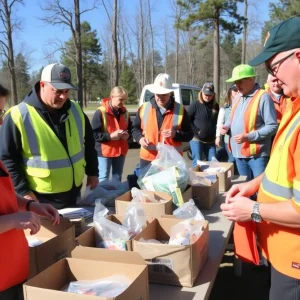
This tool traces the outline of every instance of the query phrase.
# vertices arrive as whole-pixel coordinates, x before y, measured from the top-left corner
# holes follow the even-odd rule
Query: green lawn
[[[96,110],[99,106],[99,104],[97,103],[88,103],[87,108],[84,108],[84,110]],[[126,108],[129,109],[137,109],[138,107],[138,105],[126,105]]]

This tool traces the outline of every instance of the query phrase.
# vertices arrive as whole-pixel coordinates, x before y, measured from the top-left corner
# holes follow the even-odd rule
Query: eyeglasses
[[[268,66],[266,64],[266,68],[267,72],[273,76],[275,76],[273,69],[275,65],[280,64],[281,64],[287,59],[293,55],[294,55],[295,52],[291,53],[285,57],[272,64]],[[279,66],[278,68],[276,73],[278,72]]]
[[[6,110],[0,110],[0,118],[4,116],[6,112]]]

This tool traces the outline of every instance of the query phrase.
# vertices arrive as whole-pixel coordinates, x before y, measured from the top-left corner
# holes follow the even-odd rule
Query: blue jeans
[[[109,178],[110,172],[112,168],[112,176],[117,175],[119,176],[120,181],[121,181],[125,160],[125,156],[120,156],[118,157],[110,157],[112,158],[104,157],[98,157],[99,178],[99,182]]]
[[[191,140],[190,142],[190,146],[192,154],[192,167],[195,167],[197,164],[197,160],[202,160],[203,154],[204,154],[208,161],[211,161],[212,157],[216,157],[216,148],[215,143],[207,144],[209,143],[203,143],[199,141]]]
[[[263,157],[249,158],[235,158],[239,174],[243,176],[247,176],[247,181],[249,181],[257,177],[262,173],[265,171],[267,164],[269,160],[269,157],[265,156],[261,156]]]

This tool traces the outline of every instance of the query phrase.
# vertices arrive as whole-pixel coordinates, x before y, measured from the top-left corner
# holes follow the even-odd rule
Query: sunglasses
[[[0,110],[0,118],[1,118],[5,115],[6,111],[7,110]]]
[[[266,68],[267,72],[273,76],[275,76],[275,74],[273,70],[274,66],[278,65],[276,64],[281,64],[290,57],[294,55],[296,53],[294,52],[292,53],[291,53],[285,57],[272,64],[268,66],[266,64]],[[278,72],[278,68],[277,70],[276,74]]]

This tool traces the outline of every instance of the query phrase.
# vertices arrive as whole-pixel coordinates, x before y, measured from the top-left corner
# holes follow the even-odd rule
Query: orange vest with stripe
[[[284,95],[281,96],[279,102],[277,100],[272,92],[269,87],[269,89],[267,91],[268,93],[271,97],[273,101],[275,107],[277,118],[277,123],[279,124],[281,121],[283,115],[287,108],[288,103],[290,102],[290,98]]]
[[[102,124],[103,124],[102,128],[103,132],[109,133],[110,134],[120,129],[125,131],[128,127],[129,117],[129,113],[124,107],[120,115],[120,120],[118,121],[113,112],[109,104],[110,99],[104,99],[102,105],[98,109],[102,119]],[[101,151],[103,156],[112,158],[126,155],[128,151],[128,144],[127,140],[119,139],[121,140],[112,140],[100,143]]]
[[[244,117],[244,133],[249,133],[256,130],[256,121],[258,114],[259,105],[261,97],[265,92],[264,90],[260,89],[258,89],[250,101],[250,102],[245,112]],[[251,156],[253,156],[259,154],[260,150],[260,145],[255,143],[252,143],[248,141],[247,141],[242,144],[241,150],[241,154],[246,157]],[[233,106],[231,113],[230,120],[231,118],[231,126],[233,119],[234,115],[239,103],[240,103],[241,97],[238,99]],[[229,149],[231,152],[231,147],[229,142]]]
[[[158,127],[157,116],[157,112],[150,102],[148,102],[143,104],[139,110],[139,114],[141,121],[141,127],[143,135],[148,141],[149,145],[146,149],[141,146],[140,154],[140,158],[148,161],[152,161],[156,158],[157,154],[156,146],[159,142],[167,144],[175,147],[182,156],[183,154],[182,147],[182,143],[175,140],[171,138],[164,138],[160,133],[161,131],[170,129],[179,130],[181,129],[184,111],[184,106],[174,101],[174,106],[172,110],[168,110],[164,113],[164,117],[162,125],[160,129]]]
[[[261,203],[279,203],[285,201],[290,201],[297,211],[300,213],[300,192],[299,169],[298,165],[299,155],[296,150],[300,136],[300,96],[289,106],[282,119],[281,123],[274,141],[269,163],[268,164],[258,194],[257,201]],[[288,227],[266,221],[257,224],[258,241],[264,255],[270,262],[275,269],[288,276],[295,278],[300,279],[300,229]]]
[[[0,277],[0,291],[3,291],[15,285],[22,283],[28,278],[29,272],[29,248],[23,230],[15,229],[11,230],[0,234],[0,264],[1,268]],[[12,214],[18,212],[17,199],[12,182],[1,162],[0,163],[0,168],[6,172],[8,176],[0,176],[0,192],[1,196],[0,207],[0,215],[2,216]]]

